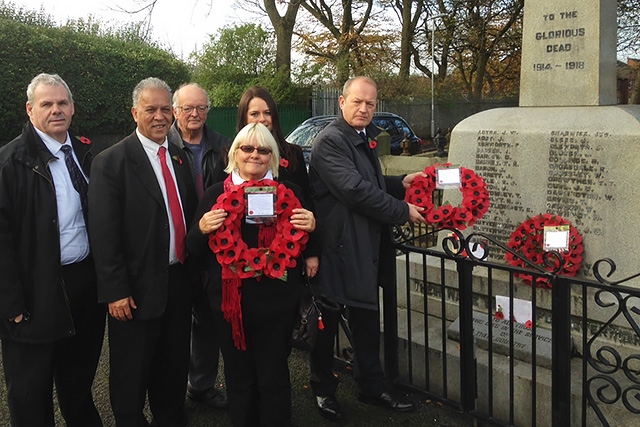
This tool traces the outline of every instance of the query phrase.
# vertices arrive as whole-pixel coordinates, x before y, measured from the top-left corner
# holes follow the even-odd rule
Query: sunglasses
[[[264,147],[256,147],[248,145],[243,145],[239,147],[241,151],[247,154],[250,154],[257,150],[258,154],[263,155],[267,155],[272,153],[272,150],[268,148]]]

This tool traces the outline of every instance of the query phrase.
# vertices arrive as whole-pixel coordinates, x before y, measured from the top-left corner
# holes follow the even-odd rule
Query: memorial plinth
[[[472,231],[485,233],[498,241],[507,244],[510,235],[523,220],[540,213],[557,214],[571,221],[583,237],[585,250],[582,273],[588,277],[594,261],[603,258],[611,258],[618,264],[618,277],[635,274],[638,269],[636,261],[629,258],[629,250],[637,245],[638,235],[633,231],[640,218],[636,202],[640,197],[640,106],[603,106],[599,107],[526,107],[489,110],[475,115],[459,123],[453,131],[449,162],[471,168],[487,182],[492,204],[487,214],[472,227]],[[460,203],[460,192],[447,191],[443,198],[454,203]],[[494,250],[490,259],[502,260],[502,253]]]

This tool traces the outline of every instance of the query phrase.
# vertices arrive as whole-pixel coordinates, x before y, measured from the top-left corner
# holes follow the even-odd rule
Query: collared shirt
[[[232,177],[232,181],[234,185],[239,185],[247,181],[247,180],[243,179],[236,170],[234,170],[231,175]],[[273,180],[273,175],[271,170],[268,170],[266,174],[262,179],[266,179]]]
[[[204,180],[202,162],[203,157],[205,149],[204,137],[199,144],[192,144],[188,142],[183,140],[184,145],[190,150],[193,156],[193,167],[195,175],[196,191],[197,189],[198,199],[201,199],[204,192]]]
[[[74,187],[65,163],[65,153],[60,149],[64,145],[68,145],[72,147],[68,133],[64,144],[58,141],[34,127],[47,148],[58,160],[50,162],[48,166],[52,177],[56,194],[60,244],[61,265],[65,265],[79,262],[88,256],[90,251],[88,235],[82,209],[80,196]],[[75,162],[80,166],[76,155],[72,151]]]
[[[167,149],[166,158],[166,163],[174,181],[178,197],[182,200],[171,159],[167,138],[165,138],[164,143],[160,145],[144,136],[136,128],[136,133],[141,142],[144,149],[148,157],[161,191],[164,200],[168,221],[170,233],[169,252],[169,264],[174,264],[179,262],[176,254],[175,245],[175,230],[169,205],[165,182],[162,171],[158,150],[162,146]],[[183,214],[182,221],[186,224],[184,217],[184,208],[181,207]]]

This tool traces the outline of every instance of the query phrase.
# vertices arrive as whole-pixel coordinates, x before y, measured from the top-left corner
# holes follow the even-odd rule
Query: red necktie
[[[160,159],[163,177],[164,178],[170,210],[175,232],[175,246],[177,258],[183,264],[186,257],[185,237],[186,233],[181,205],[173,178],[166,163],[166,148],[161,146],[158,151]]]

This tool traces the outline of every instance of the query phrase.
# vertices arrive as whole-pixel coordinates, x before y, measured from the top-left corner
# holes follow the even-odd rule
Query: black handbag
[[[324,329],[324,325],[322,321],[322,313],[312,293],[308,278],[301,291],[295,317],[292,334],[292,346],[302,350],[310,350],[315,343],[318,331]]]

